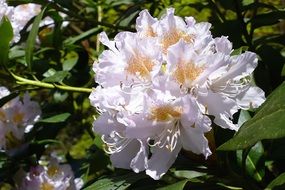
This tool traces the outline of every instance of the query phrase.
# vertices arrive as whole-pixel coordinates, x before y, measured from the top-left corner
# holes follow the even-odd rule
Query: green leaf
[[[270,190],[274,188],[278,188],[277,187],[285,184],[285,172],[283,173],[273,180],[271,182],[266,188],[265,190]]]
[[[41,12],[35,19],[33,23],[32,27],[27,40],[26,47],[26,60],[29,70],[32,71],[33,54],[36,41],[37,36],[38,34],[40,23],[42,19],[44,13],[46,9],[45,7]]]
[[[70,73],[67,71],[58,71],[51,76],[47,77],[42,80],[44,82],[52,82],[50,83],[58,82],[62,82],[66,77],[70,76]]]
[[[284,78],[285,74],[285,64],[284,64],[281,72],[281,76],[283,76]]]
[[[131,184],[137,181],[146,177],[146,176],[141,174],[129,173],[129,174],[118,176],[111,177],[105,178],[100,179],[96,181],[96,182],[85,188],[83,189],[86,190],[110,190],[114,189],[119,190],[124,190],[128,188]]]
[[[271,12],[258,15],[251,20],[250,21],[254,29],[255,28],[256,28],[264,26],[276,24],[280,22],[280,19],[285,19],[285,11],[273,11]]]
[[[246,158],[245,168],[248,175],[252,177],[256,180],[260,182],[263,178],[265,173],[264,162],[262,162],[262,159],[264,154],[264,150],[263,146],[261,142],[258,142],[256,145],[251,148],[249,153]],[[237,160],[240,166],[242,166],[242,150],[238,150],[236,154],[237,154]]]
[[[1,38],[0,49],[0,65],[5,65],[7,63],[8,59],[9,48],[10,42],[13,38],[13,29],[9,20],[6,16],[4,16],[1,21],[0,26],[0,34]]]
[[[161,190],[183,190],[188,181],[189,180],[184,180],[180,181],[176,183],[169,185],[158,189]]]
[[[199,177],[207,175],[206,173],[198,172],[199,171],[187,170],[176,170],[178,171],[174,171],[174,175],[179,178],[185,178],[190,179]]]
[[[244,123],[244,124],[233,138],[228,141],[219,147],[218,150],[233,150],[244,149],[252,146],[258,142],[264,139],[275,139],[285,137],[285,125],[284,127],[285,119],[285,82],[283,82],[267,99],[266,101],[259,110],[253,118]]]
[[[68,113],[63,113],[58,115],[57,115],[47,118],[39,120],[39,122],[46,123],[57,123],[66,121],[70,116],[72,114]]]
[[[76,64],[79,58],[78,54],[75,52],[71,52],[67,54],[64,59],[63,64],[63,70],[66,71],[70,71]]]
[[[242,46],[239,48],[234,50],[231,54],[231,56],[235,55],[239,55],[248,50],[248,46]]]
[[[69,45],[71,45],[79,41],[81,41],[87,38],[92,35],[95,35],[101,32],[102,30],[101,28],[95,27],[97,28],[93,28],[77,36],[73,37],[71,37],[65,40],[64,43],[66,46]]]

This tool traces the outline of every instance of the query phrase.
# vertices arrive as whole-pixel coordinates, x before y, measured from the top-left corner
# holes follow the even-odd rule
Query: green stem
[[[89,88],[75,87],[63,85],[59,85],[54,83],[53,84],[40,81],[37,81],[28,79],[18,76],[13,73],[10,74],[16,79],[18,84],[25,85],[31,85],[45,88],[54,89],[60,89],[60,90],[76,92],[91,93],[92,91],[93,90]]]

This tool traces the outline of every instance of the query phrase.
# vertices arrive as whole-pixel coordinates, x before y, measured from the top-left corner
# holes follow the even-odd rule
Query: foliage
[[[16,43],[11,43],[12,36],[11,25],[7,18],[3,17],[0,26],[0,85],[8,87],[13,93],[7,97],[0,99],[0,107],[16,96],[28,90],[34,99],[39,102],[43,113],[41,118],[34,127],[25,137],[26,146],[11,154],[0,152],[0,189],[11,189],[14,184],[13,174],[21,167],[27,167],[35,164],[40,157],[55,151],[71,165],[76,177],[81,177],[84,182],[83,189],[192,189],[281,189],[285,187],[284,173],[285,169],[285,156],[284,152],[285,136],[284,128],[285,118],[284,108],[285,86],[284,80],[285,72],[285,18],[284,5],[281,1],[251,0],[160,0],[57,0],[49,2],[45,0],[7,0],[8,4],[14,6],[30,2],[42,5],[42,12],[36,17],[31,19],[21,33],[21,40]],[[238,51],[232,53],[238,54],[247,49],[257,53],[259,57],[259,64],[254,74],[255,83],[264,90],[268,99],[259,110],[242,111],[235,115],[234,122],[241,124],[241,129],[235,134],[231,131],[215,127],[215,137],[217,150],[214,156],[205,161],[184,151],[180,153],[179,157],[168,173],[160,181],[155,181],[143,174],[136,174],[130,171],[119,169],[114,169],[109,162],[109,157],[104,153],[101,138],[92,132],[92,125],[93,117],[97,115],[96,110],[90,106],[88,97],[92,87],[96,87],[92,65],[104,48],[98,41],[98,34],[102,31],[106,31],[111,37],[123,30],[134,31],[135,18],[141,10],[148,9],[153,16],[161,16],[167,7],[175,7],[177,16],[193,16],[199,21],[209,21],[212,25],[211,31],[216,36],[226,35]],[[55,23],[53,27],[41,26],[40,21],[46,17],[51,17]],[[66,13],[66,17],[61,16],[59,12]],[[68,26],[63,25],[68,20]]]

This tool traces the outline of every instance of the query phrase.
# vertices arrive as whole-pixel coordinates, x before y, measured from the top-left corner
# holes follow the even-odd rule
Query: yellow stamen
[[[6,121],[6,115],[4,111],[0,110],[0,120],[2,121]]]
[[[47,174],[51,177],[52,177],[58,174],[59,172],[59,168],[58,167],[53,165],[54,166],[49,166],[47,172]]]
[[[154,65],[151,59],[147,57],[141,56],[138,53],[138,55],[131,57],[128,62],[128,66],[125,69],[128,73],[134,75],[138,74],[143,78],[148,78],[150,76],[150,72],[151,72]]]
[[[193,37],[190,35],[182,31],[177,30],[173,30],[175,31],[170,32],[165,35],[164,36],[161,43],[162,43],[163,53],[167,53],[167,51],[168,47],[176,43],[181,39],[182,39],[187,43],[192,43],[193,41]]]
[[[17,112],[13,115],[12,121],[13,119],[13,122],[18,123],[19,123],[23,122],[24,114],[25,113]]]
[[[203,72],[204,68],[202,67],[197,66],[193,63],[192,62],[188,62],[180,61],[177,65],[177,66],[173,74],[173,75],[177,82],[181,85],[187,85],[188,82],[192,82],[193,81]]]
[[[41,184],[40,189],[41,190],[54,190],[54,186],[47,182],[45,182]]]
[[[174,118],[178,118],[180,117],[182,112],[182,108],[177,106],[175,107],[174,107],[170,105],[162,105],[164,106],[154,107],[155,108],[151,109],[151,112],[150,119],[155,121],[164,122],[169,121]]]

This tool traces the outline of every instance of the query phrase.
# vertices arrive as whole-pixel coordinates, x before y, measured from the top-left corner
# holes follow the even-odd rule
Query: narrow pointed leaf
[[[40,25],[40,23],[42,19],[44,13],[46,9],[45,7],[41,12],[35,19],[33,23],[32,28],[30,32],[27,40],[26,49],[26,56],[25,56],[28,67],[30,71],[32,71],[32,67],[33,57],[34,49]]]

